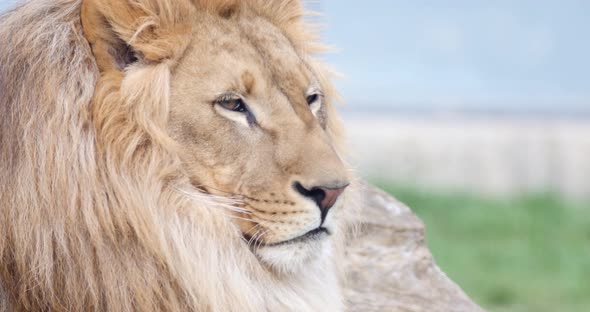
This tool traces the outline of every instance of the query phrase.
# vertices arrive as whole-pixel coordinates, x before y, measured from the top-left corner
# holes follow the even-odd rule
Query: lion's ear
[[[189,42],[188,38],[191,32],[191,17],[194,11],[194,7],[190,0],[83,0],[81,18],[85,36],[90,44],[101,72],[112,70],[122,70],[128,65],[138,60],[151,63],[160,62],[167,59],[176,59],[181,55]]]

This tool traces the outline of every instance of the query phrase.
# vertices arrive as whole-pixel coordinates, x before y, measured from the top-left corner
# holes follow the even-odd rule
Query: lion
[[[355,219],[356,180],[344,158],[343,130],[333,104],[336,94],[329,69],[314,57],[323,50],[312,27],[307,24],[301,2],[295,0],[30,0],[1,15],[0,29],[0,311],[343,311],[341,257]]]

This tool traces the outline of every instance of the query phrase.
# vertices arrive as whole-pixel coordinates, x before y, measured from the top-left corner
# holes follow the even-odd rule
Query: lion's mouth
[[[327,228],[323,227],[319,227],[317,228],[312,230],[302,235],[285,241],[269,244],[266,246],[276,246],[289,244],[302,242],[312,240],[316,240],[331,234],[329,230]]]
[[[331,235],[330,231],[324,227],[319,227],[309,231],[304,234],[288,240],[272,243],[259,243],[254,245],[261,246],[269,246],[267,247],[279,246],[297,243],[305,242],[313,240],[317,240],[329,235]],[[249,239],[247,236],[244,238]]]

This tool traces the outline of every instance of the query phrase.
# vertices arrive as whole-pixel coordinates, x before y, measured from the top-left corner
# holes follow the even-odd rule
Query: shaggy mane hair
[[[143,52],[146,59],[162,63],[139,70],[127,77],[111,75],[102,78],[79,21],[82,0],[32,0],[0,16],[0,311],[284,311],[288,310],[309,311],[340,309],[339,291],[330,286],[334,281],[325,281],[328,271],[337,270],[331,261],[310,270],[305,277],[276,275],[261,266],[246,245],[228,216],[232,203],[195,190],[183,174],[175,151],[178,147],[164,132],[168,111],[168,84],[174,57],[168,48],[172,41],[150,42],[149,30],[155,25],[174,33],[185,16],[172,15],[141,20],[146,31],[120,34],[136,46],[149,45]],[[300,20],[303,13],[298,1],[285,0],[271,1],[248,1],[259,13],[282,27],[290,38],[308,52],[316,51],[315,45],[309,44],[311,36]],[[149,11],[166,11],[170,6],[188,5],[188,0],[132,0]],[[197,1],[196,6],[227,14],[241,1]],[[171,40],[182,41],[181,31]]]

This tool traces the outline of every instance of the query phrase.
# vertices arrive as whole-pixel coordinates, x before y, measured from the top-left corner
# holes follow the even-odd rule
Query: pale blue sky
[[[324,14],[320,19],[324,30],[324,40],[338,49],[337,53],[328,54],[323,57],[346,77],[337,84],[350,106],[365,106],[460,108],[512,108],[562,110],[590,109],[590,0],[504,0],[484,1],[462,0],[363,0],[320,0],[310,5]],[[0,0],[1,9],[14,0]]]
[[[515,108],[562,109],[590,109],[590,1],[576,0],[551,1],[503,0],[486,1],[458,0],[430,1],[324,0],[315,5],[325,16],[323,21],[325,40],[339,48],[339,53],[327,55],[326,59],[348,77],[339,83],[340,90],[351,105],[375,105],[455,107]]]

